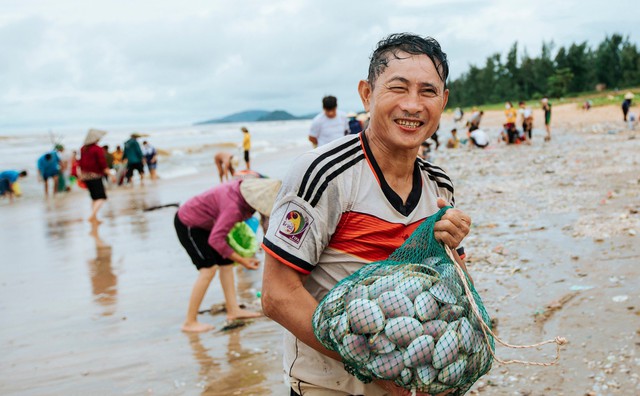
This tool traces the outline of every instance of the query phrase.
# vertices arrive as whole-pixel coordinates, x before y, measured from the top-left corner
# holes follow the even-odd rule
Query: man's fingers
[[[435,224],[434,231],[434,235],[437,240],[452,248],[456,248],[459,245],[469,232],[469,227],[467,223],[458,219],[453,220],[444,218]]]
[[[449,233],[442,231],[440,232],[435,232],[434,235],[436,240],[450,247],[451,248],[456,248],[458,245],[453,236],[452,237]]]
[[[463,212],[459,210],[455,209],[451,209],[444,214],[441,221],[449,221],[454,227],[458,227],[467,228],[468,233],[468,228],[471,224],[471,218]]]
[[[437,205],[440,209],[448,205],[448,203],[442,198],[438,198],[437,201]]]

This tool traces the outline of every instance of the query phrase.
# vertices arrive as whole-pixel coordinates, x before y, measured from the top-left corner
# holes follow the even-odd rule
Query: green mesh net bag
[[[258,247],[258,241],[255,233],[247,223],[243,222],[237,222],[232,228],[226,237],[226,241],[233,250],[241,256],[246,258],[253,257],[257,251]]]
[[[322,300],[313,315],[313,326],[316,337],[325,347],[340,354],[347,370],[365,383],[378,379],[390,380],[406,389],[435,394],[450,390],[452,395],[462,395],[483,375],[491,369],[494,340],[490,335],[484,336],[479,320],[490,326],[490,319],[477,292],[466,275],[456,270],[456,266],[443,246],[434,239],[434,225],[448,208],[444,208],[425,220],[404,243],[387,260],[371,263],[336,284]],[[462,276],[477,308],[475,311],[460,276]]]

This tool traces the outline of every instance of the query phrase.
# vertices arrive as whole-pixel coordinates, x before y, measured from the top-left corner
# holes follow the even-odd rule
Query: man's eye
[[[405,88],[401,86],[393,86],[389,88],[392,91],[397,92],[401,92],[405,90]]]

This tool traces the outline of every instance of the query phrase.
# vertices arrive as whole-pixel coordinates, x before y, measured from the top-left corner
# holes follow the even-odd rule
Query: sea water
[[[145,139],[160,152],[158,170],[158,175],[165,180],[204,172],[215,173],[214,155],[221,150],[236,154],[242,161],[243,155],[242,146],[243,134],[239,128],[246,126],[251,134],[251,160],[258,163],[261,156],[276,152],[312,148],[307,138],[311,120],[295,120],[251,123],[230,123],[151,128],[123,128],[106,129],[108,133],[100,141],[100,145],[109,145],[109,150],[114,151],[117,145],[124,147],[124,143],[134,131],[147,136],[138,139],[140,146]],[[31,176],[20,184],[26,186],[37,182],[37,173],[36,162],[41,155],[53,149],[56,142],[65,146],[65,154],[80,150],[88,129],[69,128],[57,130],[27,130],[1,131],[0,136],[0,170],[11,169],[26,169]]]

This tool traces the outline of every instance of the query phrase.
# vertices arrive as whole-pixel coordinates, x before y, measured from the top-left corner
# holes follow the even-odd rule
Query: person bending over
[[[180,242],[190,257],[198,272],[198,276],[192,289],[185,321],[181,329],[186,332],[202,332],[210,330],[214,327],[198,321],[197,317],[199,309],[208,288],[219,267],[220,270],[220,280],[224,295],[227,319],[231,320],[258,317],[261,313],[242,310],[237,301],[232,263],[236,262],[250,270],[256,270],[260,262],[255,258],[246,258],[241,256],[227,243],[226,238],[235,223],[249,219],[257,211],[262,217],[264,223],[269,216],[274,199],[281,184],[281,180],[269,179],[249,179],[247,180],[234,180],[216,186],[190,199],[180,206],[174,218],[174,225]]]

